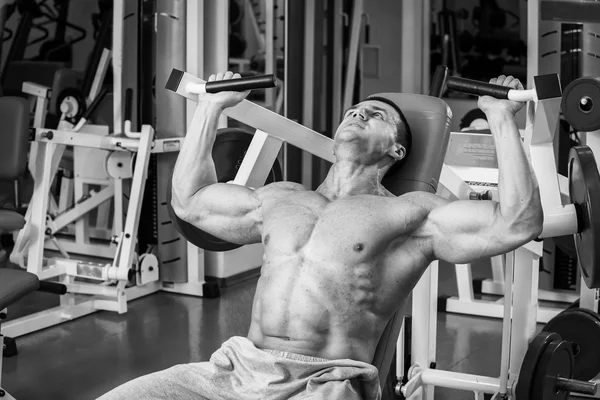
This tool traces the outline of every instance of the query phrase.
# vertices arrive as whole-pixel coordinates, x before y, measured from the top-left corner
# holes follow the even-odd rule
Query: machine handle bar
[[[527,90],[517,90],[509,87],[458,77],[447,77],[447,88],[456,91],[481,96],[487,95],[499,99],[505,99],[522,102],[533,101],[537,98],[535,90],[531,89]]]
[[[39,284],[38,291],[43,292],[51,293],[61,295],[65,294],[67,290],[67,287],[63,284],[58,283],[54,282],[40,281]]]
[[[226,80],[214,81],[202,83],[189,83],[186,88],[188,92],[197,94],[204,93],[216,93],[224,91],[234,91],[239,92],[257,89],[264,89],[276,87],[276,78],[274,74],[267,75],[264,75],[240,78]]]

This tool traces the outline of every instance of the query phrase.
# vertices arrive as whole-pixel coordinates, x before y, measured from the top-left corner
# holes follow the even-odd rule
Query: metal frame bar
[[[272,136],[291,144],[316,156],[327,161],[332,162],[336,161],[333,155],[333,139],[327,137],[317,132],[252,102],[245,100],[235,106],[224,110],[223,114],[245,124],[267,133]],[[186,87],[188,83],[204,83],[205,81],[185,72],[180,83],[179,87]],[[197,101],[197,94],[190,93],[180,94],[193,101]]]
[[[70,209],[62,213],[53,220],[51,224],[52,234],[57,233],[71,223],[77,220],[92,210],[98,207],[107,201],[114,197],[114,188],[111,186],[107,186],[94,195],[81,202],[76,204]]]
[[[348,53],[348,57],[346,61],[346,71],[343,95],[342,106],[341,110],[345,110],[352,106],[357,65],[359,59],[358,55],[362,33],[363,11],[364,7],[364,0],[354,0],[350,30],[350,40]]]
[[[314,119],[313,104],[315,96],[314,78],[315,70],[314,66],[315,62],[315,30],[314,26],[316,17],[316,0],[305,0],[304,33],[304,45],[303,94],[302,121],[304,125],[310,128],[314,127]],[[302,172],[301,183],[308,188],[312,187],[313,164],[312,154],[302,151]]]
[[[276,33],[275,32],[275,0],[264,0],[265,10],[265,69],[264,74],[274,74],[276,71],[275,42],[274,38]],[[266,107],[272,110],[276,111],[276,95],[275,91],[270,90],[265,92],[265,99]]]
[[[461,270],[470,270],[469,265],[457,266],[457,276],[467,280],[465,288],[458,284],[463,299],[449,299],[446,311],[452,311],[453,306],[459,305],[462,313],[468,307],[471,314],[504,316],[502,356],[502,368],[500,378],[495,378],[442,371],[433,371],[428,368],[430,361],[427,342],[432,340],[430,322],[436,317],[436,310],[431,308],[428,287],[433,284],[431,274],[425,273],[413,291],[413,315],[419,317],[413,319],[412,367],[408,377],[409,382],[400,389],[408,399],[433,399],[432,385],[474,391],[477,397],[484,393],[507,393],[512,396],[511,390],[518,377],[527,348],[536,331],[536,322],[542,317],[553,317],[556,313],[545,313],[546,310],[538,308],[539,260],[543,253],[543,243],[533,241],[506,256],[506,277],[504,285],[507,295],[503,304],[473,300],[470,273]],[[525,132],[524,143],[538,180],[545,216],[543,237],[549,237],[575,233],[578,229],[574,205],[563,206],[561,188],[565,188],[558,177],[552,144],[554,139],[554,129],[558,116],[560,97],[536,101],[532,108],[535,112]],[[444,166],[440,180],[443,192],[449,193],[452,199],[465,198],[471,190],[449,167]],[[597,300],[591,300],[595,297],[589,290],[586,297],[582,292],[582,300],[597,308]],[[501,262],[496,259],[495,267],[499,270]],[[480,305],[485,304],[485,312]]]
[[[123,111],[122,102],[123,86],[122,82],[123,74],[123,46],[124,36],[123,38],[124,24],[125,0],[114,0],[113,5],[112,52],[113,88],[114,95],[113,98],[113,133],[123,133]]]

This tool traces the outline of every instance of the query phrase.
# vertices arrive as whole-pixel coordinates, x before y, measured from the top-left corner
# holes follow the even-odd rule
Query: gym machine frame
[[[67,130],[63,124],[60,129],[53,130],[35,127],[30,130],[37,149],[29,167],[34,179],[34,192],[29,206],[26,226],[18,233],[15,249],[26,249],[26,256],[13,259],[43,280],[58,277],[67,287],[67,294],[62,296],[60,306],[23,317],[3,324],[2,334],[15,337],[89,314],[98,310],[107,310],[122,313],[127,312],[127,301],[161,290],[158,278],[158,263],[155,256],[147,254],[137,259],[135,251],[138,226],[150,154],[154,152],[177,151],[181,144],[179,138],[159,141],[154,140],[154,130],[149,126],[143,126],[139,140]],[[44,255],[45,237],[48,231],[47,216],[51,184],[66,146],[82,147],[115,152],[136,153],[136,158],[127,213],[123,226],[114,225],[117,235],[112,241],[117,245],[112,263],[97,263],[65,258],[51,258],[45,264]],[[80,218],[87,210],[114,196],[115,200],[123,197],[123,184],[121,178],[115,178],[113,184],[64,214],[64,221]],[[40,86],[36,112],[36,124],[43,120],[47,104],[47,89]],[[123,211],[121,201],[115,201],[115,221]],[[74,278],[85,278],[96,283],[78,281]],[[62,225],[58,217],[54,222],[57,229]],[[136,286],[126,287],[135,278]]]
[[[522,363],[536,329],[539,259],[542,254],[542,241],[534,241],[506,255],[505,288],[504,303],[496,306],[503,311],[503,321],[501,361],[501,375],[497,378],[439,370],[429,367],[435,364],[435,344],[437,308],[437,261],[429,268],[413,291],[411,367],[404,365],[404,331],[399,336],[397,350],[397,367],[399,384],[396,388],[397,393],[401,393],[408,399],[433,399],[433,386],[473,391],[476,399],[483,399],[483,393],[505,395],[513,398]],[[568,195],[565,180],[557,174],[553,146],[554,134],[561,102],[561,95],[558,79],[551,76],[536,77],[536,89],[522,92],[527,98],[521,100],[533,100],[531,125],[525,130],[524,145],[537,177],[543,177],[538,180],[544,216],[544,227],[539,239],[578,233],[577,213],[574,204],[563,205],[561,195]],[[448,168],[444,167],[440,181],[442,185],[440,192],[444,194],[451,193],[455,199],[469,199],[473,189]],[[538,99],[537,95],[549,85],[555,85],[551,95]],[[582,299],[594,294],[597,290],[590,290],[582,287]],[[487,312],[481,315],[491,315],[490,306],[486,305]],[[593,309],[598,309],[596,299]]]
[[[114,116],[115,132],[122,132],[126,135],[107,135],[108,127],[86,125],[82,131],[73,132],[79,128],[62,122],[58,129],[42,129],[50,93],[49,88],[27,83],[23,86],[27,93],[37,98],[34,125],[31,130],[32,150],[30,169],[34,178],[35,193],[28,211],[28,223],[17,238],[15,249],[20,251],[14,252],[13,261],[37,275],[41,280],[58,278],[68,286],[68,293],[61,297],[61,306],[6,322],[2,326],[2,334],[15,337],[83,316],[99,310],[109,310],[121,313],[127,312],[127,301],[161,290],[197,296],[205,296],[205,285],[203,251],[188,243],[185,259],[187,282],[159,281],[158,261],[153,254],[143,254],[138,257],[135,251],[142,199],[150,155],[154,153],[170,153],[178,151],[183,144],[183,137],[156,139],[154,130],[149,126],[143,126],[140,132],[132,132],[126,120],[123,124],[121,95],[114,95]],[[65,146],[71,146],[110,153],[119,161],[132,160],[132,153],[136,153],[127,218],[123,222],[123,184],[120,178],[114,179],[112,184],[52,220],[46,218],[48,206],[55,206],[49,196],[50,187]],[[71,221],[80,219],[88,210],[106,203],[110,199],[114,199],[114,229],[116,237],[110,247],[112,261],[107,263],[92,263],[64,258],[45,260],[43,256],[44,244],[51,246],[53,241],[44,239],[47,233],[54,233]],[[112,57],[115,93],[121,93],[121,83],[123,34],[124,0],[116,1],[113,10],[114,27]],[[197,2],[189,2],[185,11],[188,29],[185,33],[188,44],[203,38],[202,25],[194,22],[205,15]],[[189,55],[187,64],[197,69],[197,60],[203,58],[197,48],[190,45],[187,49]],[[92,278],[96,283],[75,282],[74,275]],[[134,280],[137,286],[128,287],[129,279]],[[103,66],[109,63],[107,53]],[[25,254],[27,240],[30,247]],[[166,16],[163,20],[172,20]]]

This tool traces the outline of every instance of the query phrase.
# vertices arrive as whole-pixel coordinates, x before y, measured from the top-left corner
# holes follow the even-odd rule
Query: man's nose
[[[354,109],[353,115],[352,113],[353,118],[359,117],[360,118],[363,120],[367,119],[366,118],[366,114],[365,116],[364,110],[360,109],[356,109],[355,111]]]

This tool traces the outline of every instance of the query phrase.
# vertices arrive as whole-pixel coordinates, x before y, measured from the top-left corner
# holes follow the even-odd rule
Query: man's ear
[[[391,147],[387,154],[393,158],[397,161],[402,160],[406,155],[406,149],[402,145],[398,143],[394,143]]]

